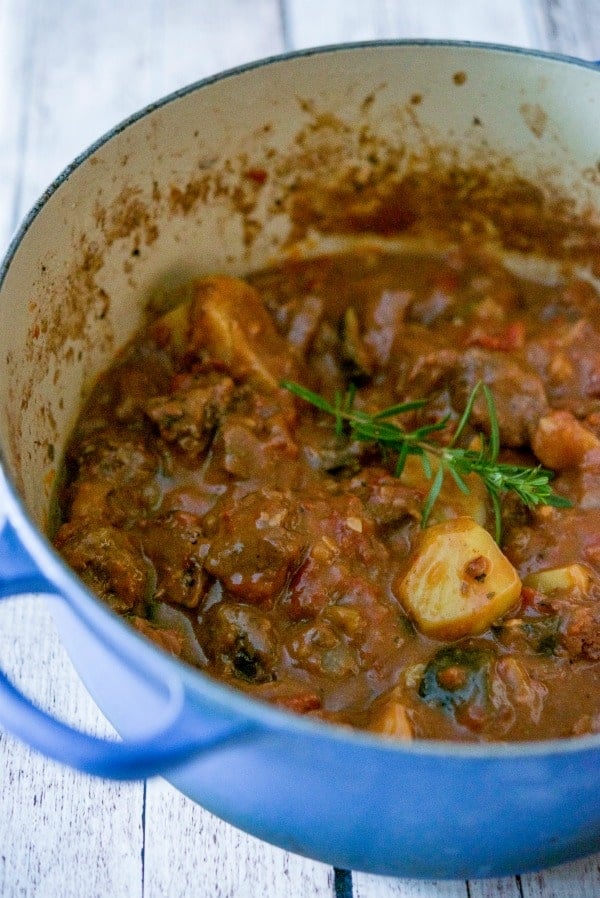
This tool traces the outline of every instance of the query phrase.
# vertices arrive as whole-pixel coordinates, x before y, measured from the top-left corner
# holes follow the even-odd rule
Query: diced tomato
[[[473,328],[466,338],[465,345],[470,346],[476,345],[486,349],[494,351],[511,352],[517,350],[522,349],[525,343],[526,332],[524,323],[519,320],[508,325],[500,331],[493,333],[489,333],[479,326]]]

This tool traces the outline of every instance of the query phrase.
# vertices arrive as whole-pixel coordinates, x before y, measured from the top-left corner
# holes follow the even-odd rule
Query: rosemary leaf
[[[443,463],[440,463],[432,483],[431,487],[423,505],[421,522],[423,527],[426,526],[432,509],[439,496],[443,482],[444,476],[444,467]]]

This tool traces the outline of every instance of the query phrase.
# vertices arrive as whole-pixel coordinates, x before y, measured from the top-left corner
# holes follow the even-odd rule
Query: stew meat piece
[[[99,381],[69,444],[56,545],[90,588],[156,644],[232,687],[295,712],[401,739],[506,740],[544,739],[600,731],[600,310],[589,284],[571,276],[552,286],[516,276],[488,252],[465,249],[445,254],[389,254],[376,249],[289,263],[251,275],[246,281],[223,277],[204,278],[193,286],[191,299],[156,318]],[[428,399],[398,422],[408,429],[448,419],[434,437],[442,445],[450,440],[476,382],[487,382],[495,401],[504,461],[556,470],[555,489],[573,503],[570,508],[525,507],[511,494],[503,501],[503,545],[493,544],[494,518],[488,495],[475,474],[468,477],[468,494],[447,477],[423,530],[423,504],[431,483],[414,456],[396,477],[394,456],[371,443],[355,441],[326,414],[280,386],[286,377],[332,400],[353,385],[355,407],[372,413],[407,400]],[[474,445],[490,428],[488,405],[479,393],[460,445]]]

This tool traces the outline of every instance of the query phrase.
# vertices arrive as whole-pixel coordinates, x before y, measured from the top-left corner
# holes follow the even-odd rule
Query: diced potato
[[[170,349],[181,355],[185,350],[189,327],[190,301],[178,305],[164,314],[153,323],[153,330],[157,335],[160,334],[164,343],[169,345]]]
[[[587,452],[600,448],[600,441],[596,435],[577,420],[573,414],[566,410],[555,410],[540,419],[532,439],[532,447],[537,457],[543,465],[553,470],[559,471],[578,466],[582,463]]]
[[[512,656],[507,656],[499,660],[496,670],[508,688],[511,698],[518,703],[527,707],[538,720],[541,712],[546,691],[546,687],[532,677],[523,663]]]
[[[394,591],[419,630],[431,637],[441,639],[455,639],[482,632],[494,621],[514,605],[520,595],[521,583],[516,571],[486,530],[470,518],[463,516],[426,528],[421,535],[407,572],[399,576]]]
[[[412,739],[412,729],[405,706],[397,700],[390,700],[374,714],[370,724],[370,729],[375,732],[385,736],[392,737],[397,739],[408,740]]]
[[[477,474],[470,474],[463,478],[469,489],[468,494],[461,491],[451,476],[445,477],[437,500],[432,509],[429,520],[433,524],[461,516],[467,516],[482,526],[486,524],[487,512],[487,493],[483,482]],[[420,459],[416,456],[408,456],[400,480],[407,486],[427,492],[431,486],[431,481],[425,475]],[[432,476],[435,477],[436,467],[432,459]]]
[[[573,563],[562,567],[542,570],[528,574],[524,579],[523,584],[545,594],[559,589],[568,590],[578,589],[582,592],[586,592],[590,582],[590,574],[584,566],[578,563]]]
[[[273,322],[256,290],[242,280],[224,276],[215,276],[202,279],[196,283],[190,311],[190,351],[195,352],[205,348],[217,359],[225,363],[234,376],[252,376],[268,387],[276,388],[281,379],[291,374],[293,365],[289,352],[289,347],[275,329]]]

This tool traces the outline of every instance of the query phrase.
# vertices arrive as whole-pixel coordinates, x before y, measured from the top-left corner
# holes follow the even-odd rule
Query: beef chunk
[[[158,465],[158,456],[148,448],[142,437],[137,438],[128,433],[113,428],[109,430],[99,430],[91,434],[79,444],[79,450],[71,461],[79,467],[80,476],[93,479],[110,481],[116,488],[129,484],[139,484],[155,475]]]
[[[107,432],[102,430],[92,434],[82,443],[78,452],[69,458],[69,464],[78,468],[78,475],[73,481],[68,492],[71,518],[100,519],[115,525],[122,525],[132,518],[144,513],[156,503],[159,492],[155,477],[160,467],[158,452],[149,451],[141,437],[137,439],[128,434],[117,431]]]
[[[564,646],[572,659],[583,659],[591,661],[600,661],[600,609],[595,609],[588,606],[578,606],[569,616],[562,640]]]
[[[216,376],[207,381],[203,380],[187,390],[170,395],[155,397],[149,400],[146,406],[146,414],[157,425],[161,435],[167,442],[176,444],[188,455],[196,457],[204,451],[210,442],[219,421],[232,398],[234,387],[233,381],[228,376]]]
[[[79,522],[64,524],[57,533],[55,543],[65,558],[91,590],[107,602],[119,614],[137,609],[141,610],[153,587],[155,578],[154,570],[127,532],[95,523],[88,526]]]
[[[397,387],[404,399],[430,397],[433,401],[426,407],[425,413],[436,407],[436,396],[442,399],[441,408],[447,400],[458,415],[462,414],[472,390],[480,380],[488,385],[494,397],[502,445],[516,448],[529,444],[538,419],[548,411],[548,403],[543,382],[536,372],[506,352],[486,350],[473,345],[461,353],[449,348],[443,348],[417,357],[405,379],[401,377]],[[470,419],[475,427],[489,432],[489,418],[487,404],[483,395],[479,395],[474,404]]]
[[[274,396],[256,391],[250,394],[242,388],[236,396],[235,408],[230,409],[216,437],[216,452],[227,472],[243,479],[262,478],[264,470],[269,470],[272,475],[272,482],[276,482],[275,470],[277,465],[282,464],[287,472],[289,461],[298,456],[298,447],[292,434],[291,425],[295,418],[295,412],[292,395],[283,389]]]
[[[269,617],[257,608],[240,603],[223,602],[211,607],[203,619],[204,629],[204,650],[208,656],[225,667],[226,671],[239,678],[254,682],[266,682],[272,679],[272,667],[276,653],[277,642],[275,628]]]
[[[191,608],[196,608],[205,592],[208,579],[199,554],[201,531],[198,520],[194,515],[179,511],[156,519],[144,526],[141,532],[141,538],[145,554],[150,558],[155,567],[157,575],[157,584],[156,595],[176,604]]]
[[[570,408],[579,418],[597,410],[600,393],[600,335],[592,324],[585,319],[581,319],[574,323],[556,324],[548,330],[548,334],[528,344],[527,353],[528,362],[544,379],[548,397],[554,408]]]
[[[366,469],[350,481],[350,489],[363,501],[367,514],[379,525],[395,524],[409,517],[420,520],[422,503],[424,495],[421,490],[405,485],[396,477],[391,476],[387,471],[371,467]]]
[[[359,670],[358,654],[356,649],[341,630],[329,621],[318,619],[312,622],[300,624],[295,631],[289,643],[289,650],[293,658],[303,668],[315,674],[336,678],[357,674]]]
[[[211,537],[209,550],[204,563],[206,570],[221,581],[229,592],[251,603],[267,602],[281,591],[291,571],[296,567],[303,552],[304,542],[300,534],[290,528],[295,504],[283,494],[259,491],[244,496],[241,500],[233,499],[221,507],[216,532]]]
[[[482,381],[488,385],[494,397],[502,445],[512,447],[520,447],[529,443],[538,419],[549,410],[543,382],[536,373],[517,360],[504,353],[486,351],[473,346],[464,352],[450,383],[450,394],[455,408],[463,410],[471,392],[478,382]],[[470,421],[477,427],[489,432],[489,418],[485,398],[481,395],[475,400]]]

